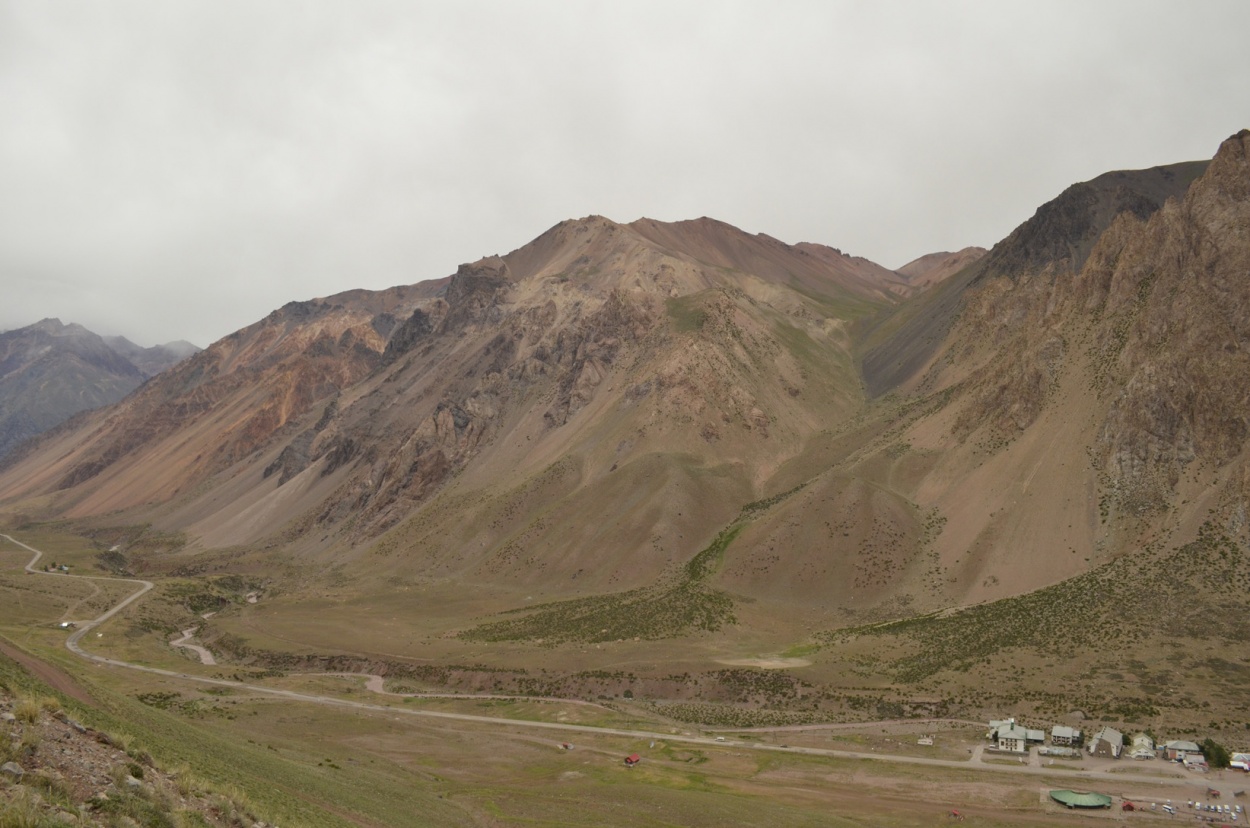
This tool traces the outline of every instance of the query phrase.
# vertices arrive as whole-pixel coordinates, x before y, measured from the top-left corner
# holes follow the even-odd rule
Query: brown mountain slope
[[[1090,254],[1047,262],[1025,249],[997,255],[1004,272],[984,270],[962,297],[960,315],[916,387],[934,410],[900,431],[897,452],[925,457],[929,469],[904,491],[924,508],[936,508],[948,522],[931,547],[947,599],[961,601],[998,597],[1062,579],[1087,567],[1168,538],[1185,541],[1212,515],[1229,535],[1245,542],[1247,425],[1245,389],[1250,381],[1250,364],[1244,353],[1250,243],[1237,228],[1250,226],[1250,131],[1227,140],[1204,174],[1185,193],[1142,218],[1129,208],[1089,245]],[[1079,243],[1046,245],[1049,250],[1079,250],[1087,236],[1078,233]],[[1074,274],[1066,263],[1084,262]]]
[[[219,343],[102,417],[49,439],[42,453],[0,477],[0,497],[75,518],[130,508],[130,518],[188,532],[205,547],[275,542],[332,559],[387,533],[380,548],[400,570],[512,583],[560,575],[573,592],[647,583],[693,554],[781,464],[801,451],[810,433],[851,417],[863,402],[849,354],[848,320],[894,299],[887,290],[871,289],[869,276],[898,277],[827,248],[800,249],[709,221],[637,227],[594,217],[559,224],[522,249],[462,267],[441,292],[398,289],[383,294],[356,293],[290,305]],[[583,516],[598,513],[604,518],[586,528]]]
[[[809,295],[830,297],[830,283],[851,295],[878,301],[891,302],[891,293],[906,292],[906,285],[893,272],[863,258],[846,256],[834,248],[808,243],[790,246],[764,234],[748,235],[727,224],[704,217],[696,220],[672,223],[641,219],[629,225],[631,229],[663,248],[705,264],[746,272],[774,283],[790,286]]]
[[[291,420],[342,388],[353,383],[379,363],[387,334],[395,324],[393,310],[405,315],[421,294],[412,288],[394,288],[380,304],[353,295],[289,304],[260,322],[227,337],[149,383],[115,407],[92,414],[45,435],[15,463],[0,485],[0,498],[16,492],[39,492],[64,516],[77,517],[163,501],[197,485],[255,451]]]
[[[897,269],[897,273],[905,277],[910,286],[917,289],[925,289],[943,281],[983,257],[988,251],[983,248],[974,246],[964,248],[956,252],[941,252],[926,254]]]
[[[442,299],[415,313],[393,337],[382,369],[340,400],[336,415],[309,439],[309,465],[259,498],[239,497],[248,506],[226,533],[203,524],[208,543],[239,543],[257,514],[304,514],[292,530],[302,539],[325,537],[328,529],[350,522],[351,545],[391,529],[381,548],[392,568],[519,584],[563,577],[574,592],[646,583],[692,554],[691,546],[710,536],[781,462],[799,452],[809,433],[852,414],[861,399],[849,356],[844,319],[829,316],[826,305],[846,297],[832,272],[817,300],[735,267],[730,273],[662,248],[624,226],[593,217],[559,225],[522,250],[460,268]],[[319,512],[304,512],[305,489],[336,486]]]

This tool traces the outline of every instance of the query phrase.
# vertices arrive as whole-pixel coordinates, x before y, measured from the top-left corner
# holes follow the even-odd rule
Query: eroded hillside
[[[848,421],[865,402],[851,356],[851,324],[896,301],[904,280],[890,271],[819,245],[791,246],[707,219],[670,225],[644,219],[629,226],[593,217],[561,223],[518,251],[463,266],[446,284],[293,303],[222,341],[105,414],[47,439],[43,450],[0,480],[0,495],[41,512],[80,518],[126,509],[130,520],[187,533],[196,549],[258,545],[340,562],[368,553],[392,571],[502,585],[561,583],[560,591],[576,595],[651,585],[677,571],[745,505],[759,497],[778,468],[802,453],[811,434]]]

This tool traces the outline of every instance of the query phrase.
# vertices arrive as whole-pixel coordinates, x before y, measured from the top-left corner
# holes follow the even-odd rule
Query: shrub
[[[1230,753],[1227,748],[1208,737],[1201,744],[1202,750],[1210,768],[1215,769],[1228,768],[1231,758]]]
[[[37,723],[42,708],[40,704],[37,700],[30,698],[21,698],[14,707],[14,714],[18,720],[31,724]]]
[[[42,821],[40,811],[40,796],[33,791],[22,786],[18,786],[11,794],[6,797],[6,801],[0,804],[0,828],[40,828]]]

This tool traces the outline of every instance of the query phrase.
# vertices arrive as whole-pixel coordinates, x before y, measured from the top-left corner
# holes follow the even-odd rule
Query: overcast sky
[[[205,346],[288,301],[443,277],[463,262],[517,248],[561,220],[596,213],[620,221],[712,217],[789,242],[822,242],[893,268],[927,252],[995,243],[1066,186],[1108,171],[1211,157],[1222,140],[1250,123],[1250,2],[777,2],[293,2],[141,2],[0,2],[0,330],[52,316],[149,345],[181,338]]]

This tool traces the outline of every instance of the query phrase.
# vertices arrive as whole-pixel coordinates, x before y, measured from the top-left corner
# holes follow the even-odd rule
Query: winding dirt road
[[[197,626],[181,631],[179,637],[169,640],[171,646],[189,650],[197,654],[201,663],[210,666],[216,666],[215,658],[208,649],[200,645],[188,643],[198,631]]]
[[[950,760],[831,749],[774,745],[710,737],[561,723],[499,718],[439,711],[415,710],[284,690],[230,680],[213,678],[135,664],[92,654],[84,650],[80,643],[86,633],[112,618],[155,586],[146,580],[45,573],[33,568],[41,556],[41,552],[7,535],[0,536],[34,554],[25,570],[34,574],[60,578],[73,577],[127,582],[140,586],[135,592],[95,619],[84,623],[67,640],[66,647],[78,656],[100,665],[136,671],[191,682],[238,689],[285,699],[339,708],[385,714],[476,723],[498,728],[525,728],[564,733],[573,732],[716,747],[778,752],[843,759],[850,759],[1010,774],[1039,776],[1142,786],[1195,786],[1195,780],[1181,777],[1156,777],[1137,779],[1105,771],[1056,769],[1026,765],[998,765],[962,760]],[[382,690],[380,680],[368,675],[369,689]],[[518,700],[534,700],[525,696],[513,696]]]

